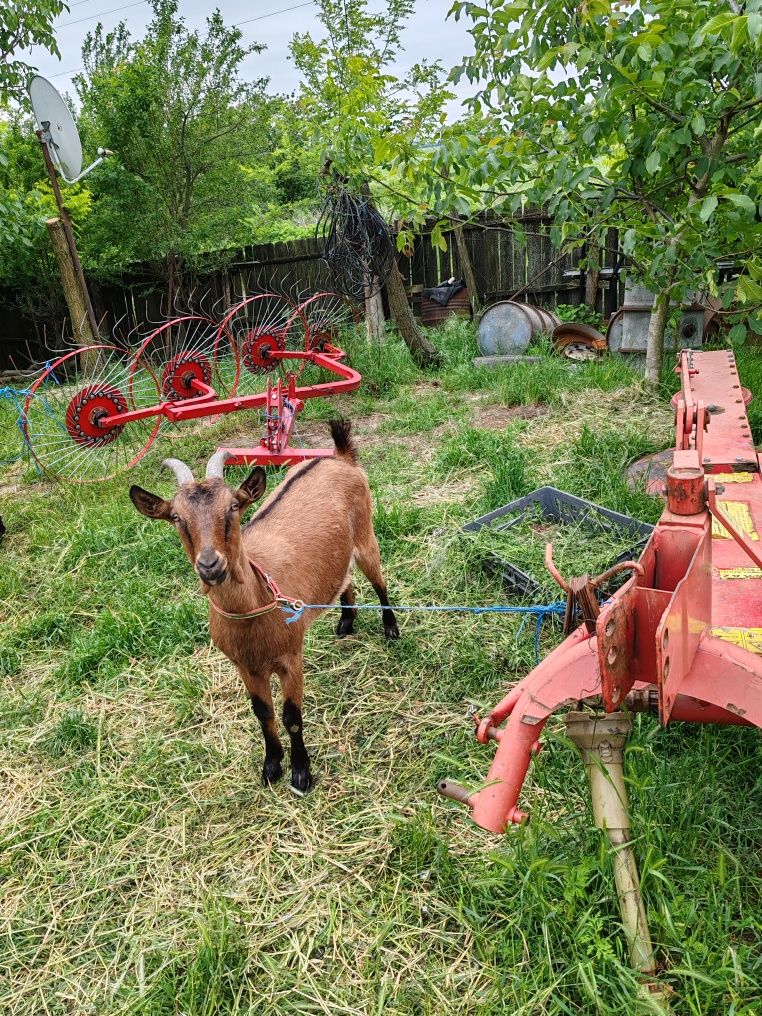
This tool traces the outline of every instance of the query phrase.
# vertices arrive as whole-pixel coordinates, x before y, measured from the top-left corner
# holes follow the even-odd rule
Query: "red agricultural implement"
[[[622,778],[622,750],[630,723],[628,713],[642,711],[658,714],[663,725],[673,721],[762,726],[762,552],[759,535],[762,524],[762,476],[745,409],[746,400],[731,352],[682,351],[677,367],[682,383],[676,406],[676,441],[663,492],[667,505],[639,561],[618,566],[632,572],[630,579],[602,605],[594,592],[605,576],[564,580],[553,566],[551,545],[546,550],[546,564],[568,597],[567,639],[522,680],[476,725],[479,742],[497,741],[497,751],[482,789],[472,792],[444,780],[438,787],[444,795],[469,805],[475,823],[497,834],[527,817],[518,802],[530,762],[540,749],[539,738],[550,715],[561,708],[575,710],[567,718],[567,733],[581,749],[592,779],[595,820],[611,836],[624,925],[629,932],[633,965],[643,970],[653,970],[645,917],[637,888],[637,875],[630,849],[625,785]],[[574,614],[582,621],[572,632]]]
[[[320,293],[296,305],[280,295],[262,294],[241,300],[217,322],[200,315],[187,315],[164,322],[132,350],[106,344],[74,350],[50,364],[27,395],[20,423],[27,445],[40,468],[47,473],[83,482],[107,479],[141,460],[159,433],[179,423],[205,425],[210,419],[245,410],[260,410],[265,417],[265,435],[253,446],[228,449],[228,465],[286,465],[333,454],[333,450],[293,447],[291,443],[296,417],[308,399],[350,392],[361,384],[361,375],[343,362],[345,354],[336,344],[343,328],[354,320],[350,302],[338,294]],[[318,380],[309,384],[299,383],[307,367]]]

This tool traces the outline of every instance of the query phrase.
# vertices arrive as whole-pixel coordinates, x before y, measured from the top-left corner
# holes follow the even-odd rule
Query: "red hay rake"
[[[244,410],[264,410],[267,432],[254,447],[228,449],[228,465],[289,465],[308,459],[331,456],[334,450],[295,448],[290,445],[295,420],[307,399],[354,391],[361,383],[361,375],[343,362],[345,354],[338,344],[343,330],[357,320],[352,305],[344,296],[328,292],[316,294],[298,304],[278,294],[261,294],[245,298],[227,311],[219,322],[205,315],[190,314],[174,318],[154,329],[132,350],[105,344],[74,350],[50,363],[28,393],[19,422],[26,442],[40,470],[63,479],[90,482],[109,479],[140,461],[159,434],[166,434],[174,425],[192,423],[201,428],[212,418]],[[335,380],[299,386],[300,377],[308,365],[333,375]]]
[[[473,792],[446,780],[439,784],[440,793],[469,805],[475,823],[496,833],[527,818],[518,801],[530,763],[540,748],[539,738],[550,715],[559,709],[603,709],[605,717],[585,714],[609,738],[615,726],[620,734],[628,722],[622,711],[653,711],[664,725],[673,721],[762,726],[762,542],[762,479],[733,353],[683,350],[677,364],[683,387],[676,404],[676,442],[666,480],[666,507],[639,562],[627,562],[631,577],[604,605],[595,596],[596,580],[565,580],[554,570],[550,545],[545,562],[570,599],[581,607],[582,624],[478,723],[475,736],[482,743],[497,741],[497,750],[483,788]]]

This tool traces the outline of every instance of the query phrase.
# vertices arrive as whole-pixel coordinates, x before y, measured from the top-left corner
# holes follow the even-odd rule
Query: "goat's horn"
[[[173,472],[179,485],[195,482],[193,475],[189,467],[183,461],[173,458],[163,460],[162,465]]]
[[[224,467],[230,453],[225,449],[218,449],[212,456],[208,462],[205,475],[207,479],[214,478],[224,479]]]

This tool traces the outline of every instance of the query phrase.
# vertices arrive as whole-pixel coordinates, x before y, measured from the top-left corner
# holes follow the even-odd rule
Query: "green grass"
[[[516,618],[404,614],[400,642],[385,644],[375,615],[361,614],[354,639],[334,640],[334,614],[319,620],[307,638],[305,731],[318,786],[305,798],[259,786],[262,747],[242,688],[228,662],[210,645],[203,602],[174,531],[137,515],[126,494],[130,482],[168,493],[172,485],[158,466],[167,449],[158,444],[129,476],[87,489],[39,482],[32,469],[10,466],[0,482],[19,486],[0,501],[8,533],[0,547],[0,760],[4,789],[0,821],[0,1013],[189,1016],[298,1013],[363,1014],[636,1014],[653,1013],[628,969],[607,851],[593,826],[581,763],[554,718],[522,796],[532,822],[499,838],[489,837],[433,790],[443,775],[473,785],[484,779],[493,751],[476,744],[464,714],[469,703],[486,710],[533,664],[533,636]],[[348,353],[367,378],[361,392],[341,400],[309,402],[302,427],[311,433],[338,406],[353,418],[376,500],[375,523],[394,600],[411,603],[505,603],[500,583],[477,566],[474,543],[459,536],[459,525],[546,482],[644,519],[657,518],[660,505],[623,484],[622,469],[632,457],[670,444],[672,423],[666,400],[651,397],[627,364],[615,359],[572,368],[556,360],[489,372],[472,369],[473,333],[458,323],[439,334],[445,364],[435,375],[415,368],[401,344],[390,338],[381,351],[352,338]],[[674,1014],[751,1016],[762,1008],[759,740],[751,729],[660,728],[653,718],[638,716],[627,755],[636,846],[651,929]],[[252,425],[232,417],[171,447],[199,469],[217,442]],[[569,572],[592,566],[583,534],[558,534],[559,559]],[[539,567],[545,533],[525,532],[509,551],[533,571]],[[749,348],[740,355],[743,380],[762,395],[762,357]],[[0,461],[16,454],[13,413],[0,411]],[[511,407],[546,406],[546,414],[522,419]],[[557,628],[545,626],[543,652],[558,642]],[[484,425],[497,412],[500,429]]]

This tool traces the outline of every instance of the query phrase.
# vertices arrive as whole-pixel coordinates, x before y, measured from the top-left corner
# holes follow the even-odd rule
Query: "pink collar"
[[[276,583],[264,570],[258,563],[251,559],[247,558],[252,570],[263,579],[269,592],[274,597],[271,602],[246,613],[234,613],[226,611],[217,606],[210,598],[209,602],[211,607],[222,616],[232,620],[247,620],[259,617],[283,605],[290,607],[296,611],[301,610],[304,605],[301,600],[284,596],[280,591]]]

